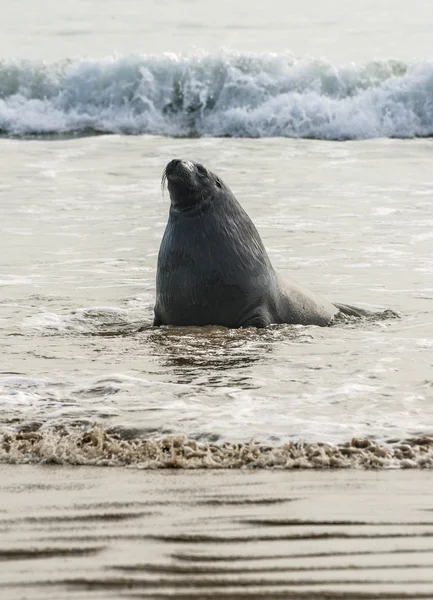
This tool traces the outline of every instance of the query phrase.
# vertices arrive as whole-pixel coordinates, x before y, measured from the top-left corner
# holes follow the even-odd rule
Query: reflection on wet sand
[[[429,491],[433,482],[431,472],[368,473],[364,472],[315,473],[307,472],[287,473],[227,471],[217,472],[140,472],[114,468],[108,469],[2,465],[0,469],[0,528],[2,532],[0,547],[0,597],[9,599],[108,598],[210,598],[214,599],[303,598],[337,600],[433,598],[433,520],[428,517],[433,507]],[[49,481],[50,493],[38,483],[42,478]]]

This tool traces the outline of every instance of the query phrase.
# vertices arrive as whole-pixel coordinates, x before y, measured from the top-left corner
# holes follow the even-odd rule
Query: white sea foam
[[[25,318],[23,322],[23,327],[33,329],[41,332],[45,334],[66,333],[90,334],[102,331],[105,326],[105,331],[107,331],[129,326],[133,330],[139,328],[140,322],[132,321],[130,319],[135,313],[129,312],[124,309],[117,307],[93,307],[89,308],[76,309],[64,315],[48,312],[42,312]]]
[[[198,442],[182,436],[157,439],[123,439],[99,427],[93,427],[84,432],[76,430],[66,431],[46,430],[14,432],[10,431],[0,432],[0,463],[46,463],[109,466],[133,466],[144,469],[178,468],[195,469],[247,468],[278,469],[318,469],[361,468],[365,469],[396,468],[433,468],[433,439],[426,436],[380,445],[368,439],[354,439],[337,446],[331,444],[292,442],[283,445],[267,446],[251,443],[242,444],[227,442],[221,445]]]
[[[181,136],[300,137],[324,139],[363,139],[375,137],[394,137],[407,138],[433,135],[433,63],[428,61],[409,64],[395,61],[377,61],[364,64],[334,65],[324,60],[305,59],[297,60],[287,54],[221,52],[213,55],[201,52],[191,55],[137,55],[57,62],[52,64],[18,61],[0,62],[0,130],[9,135],[58,134],[96,132]]]

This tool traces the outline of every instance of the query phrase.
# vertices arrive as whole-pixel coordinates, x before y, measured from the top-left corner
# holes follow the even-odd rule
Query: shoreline
[[[334,445],[326,443],[291,441],[285,444],[274,446],[252,443],[205,443],[179,436],[143,439],[139,438],[127,439],[96,426],[89,431],[49,429],[14,433],[0,433],[0,463],[13,464],[51,464],[105,466],[119,467],[124,466],[134,466],[141,469],[274,469],[285,470],[314,469],[318,470],[361,469],[433,469],[433,438],[425,436],[379,444],[369,439],[354,438],[344,444]]]

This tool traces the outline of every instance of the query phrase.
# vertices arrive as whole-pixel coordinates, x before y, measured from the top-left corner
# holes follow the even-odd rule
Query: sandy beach
[[[392,599],[433,597],[433,473],[429,471],[347,471],[157,470],[39,465],[5,465],[0,465],[0,562],[0,595],[3,600],[78,598],[261,598]]]

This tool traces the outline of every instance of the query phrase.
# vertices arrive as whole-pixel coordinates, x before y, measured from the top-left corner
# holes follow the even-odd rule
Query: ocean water
[[[0,40],[0,197],[2,252],[0,262],[0,461],[169,466],[431,466],[433,426],[433,172],[432,165],[433,101],[433,65],[430,40],[433,9],[425,2],[273,2],[252,7],[251,2],[152,2],[79,0],[68,6],[51,1],[15,3],[9,0],[2,8],[4,32]],[[229,185],[258,228],[278,273],[296,278],[331,301],[354,304],[372,311],[396,310],[401,317],[361,320],[325,328],[280,326],[259,330],[152,328],[157,252],[167,219],[169,202],[159,186],[165,164],[176,157],[203,162]]]

